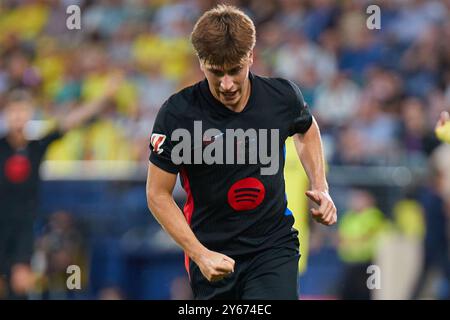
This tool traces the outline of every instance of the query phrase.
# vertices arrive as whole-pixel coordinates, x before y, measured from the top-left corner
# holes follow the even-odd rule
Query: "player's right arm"
[[[84,124],[93,118],[101,113],[108,105],[108,101],[115,95],[122,84],[124,79],[124,75],[120,72],[116,72],[110,76],[107,80],[105,88],[101,95],[97,98],[91,101],[80,106],[76,109],[70,112],[59,119],[59,131],[64,134],[65,133]]]
[[[162,169],[150,162],[148,169],[147,183],[146,190],[148,207],[153,215],[164,229],[183,249],[188,256],[197,264],[205,278],[209,281],[218,281],[234,271],[234,259],[220,253],[209,250],[201,244],[192,231],[181,211],[174,200],[172,194],[176,181],[177,175],[166,171]]]

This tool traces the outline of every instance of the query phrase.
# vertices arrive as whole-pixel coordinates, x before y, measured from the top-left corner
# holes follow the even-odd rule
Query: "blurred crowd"
[[[450,106],[450,1],[400,0],[369,1],[295,0],[231,0],[225,2],[242,8],[255,22],[257,34],[253,72],[259,75],[284,77],[297,83],[321,128],[327,160],[332,165],[397,165],[428,167],[432,158],[430,179],[404,198],[412,197],[421,208],[407,212],[421,211],[425,220],[414,225],[427,223],[428,233],[426,262],[436,259],[431,252],[436,249],[448,258],[448,234],[445,230],[450,210],[447,196],[450,189],[448,163],[449,153],[441,149],[433,131],[440,112]],[[125,73],[125,79],[114,97],[114,102],[102,115],[87,125],[66,134],[63,139],[53,143],[47,154],[48,160],[119,160],[148,161],[148,138],[158,109],[171,94],[202,79],[202,73],[189,41],[189,36],[196,19],[217,1],[204,0],[1,0],[0,5],[0,134],[6,130],[1,114],[2,102],[10,91],[16,88],[25,88],[34,94],[36,105],[35,120],[46,120],[68,108],[73,109],[98,97],[105,88],[108,77],[119,69]],[[345,208],[349,213],[340,225],[341,255],[344,261],[362,260],[363,266],[373,260],[372,248],[346,248],[344,243],[354,243],[372,236],[375,230],[358,228],[366,223],[378,229],[385,228],[383,217],[370,193],[360,190],[354,192]],[[370,30],[366,24],[366,7],[376,3],[381,8],[381,29]],[[81,7],[81,30],[69,30],[66,25],[68,6],[73,4]],[[52,249],[53,235],[39,240],[38,248],[46,248],[58,261],[66,259]],[[65,225],[65,215],[59,214],[53,223],[56,235],[60,227]],[[438,262],[448,272],[448,260]],[[425,232],[413,228],[412,234],[420,235]],[[438,230],[439,235],[433,238],[431,230]],[[407,220],[415,217],[413,212]]]
[[[421,164],[437,144],[431,132],[440,111],[450,104],[450,42],[444,40],[450,38],[450,1],[376,1],[381,9],[381,29],[369,30],[366,25],[368,1],[331,1],[266,0],[262,1],[230,1],[246,11],[256,23],[257,42],[253,72],[264,75],[285,77],[298,83],[322,128],[329,161],[339,164]],[[99,95],[110,73],[119,68],[126,73],[126,79],[115,98],[115,104],[90,126],[74,131],[51,148],[47,159],[58,160],[87,159],[110,160],[145,160],[147,156],[144,146],[157,111],[166,98],[178,90],[201,79],[201,73],[189,42],[189,35],[195,21],[203,11],[213,5],[215,1],[201,0],[178,1],[118,0],[87,1],[29,0],[5,0],[0,7],[0,99],[12,88],[26,87],[37,96],[37,119],[49,118],[65,105],[76,106]],[[65,23],[70,15],[65,12],[70,4],[77,4],[81,9],[81,30],[69,30]]]
[[[369,30],[366,25],[368,1],[292,0],[243,1],[228,1],[242,8],[254,19],[257,30],[257,42],[253,72],[264,75],[285,77],[298,83],[321,126],[326,144],[327,159],[338,164],[421,164],[436,145],[431,132],[439,113],[450,102],[450,43],[446,41],[450,36],[450,1],[374,1],[381,7],[381,30]],[[216,3],[208,0],[175,1],[171,0],[60,0],[4,0],[0,6],[0,97],[15,87],[26,87],[37,96],[37,118],[46,119],[66,105],[73,107],[99,96],[109,74],[118,68],[126,72],[126,80],[115,97],[115,104],[99,119],[89,126],[73,132],[51,148],[47,158],[54,160],[88,159],[111,160],[145,160],[147,156],[146,141],[156,113],[165,99],[178,90],[201,79],[201,73],[189,42],[189,35],[194,22],[204,10]],[[65,23],[70,15],[65,11],[71,3],[81,7],[81,30],[69,30]]]

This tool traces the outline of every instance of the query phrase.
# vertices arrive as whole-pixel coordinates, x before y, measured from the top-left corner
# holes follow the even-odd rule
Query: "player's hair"
[[[224,5],[218,5],[218,6],[204,13],[196,23],[191,34],[191,42],[200,60],[208,63],[214,66],[229,66],[239,64],[250,52],[254,48],[256,40],[256,33],[253,21],[243,12],[234,6]]]

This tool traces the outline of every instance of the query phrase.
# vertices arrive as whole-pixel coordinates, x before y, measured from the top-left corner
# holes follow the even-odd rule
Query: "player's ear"
[[[249,63],[249,67],[251,67],[253,63],[253,49],[252,49],[249,54],[248,61]]]
[[[199,63],[201,71],[204,72],[205,72],[204,63],[201,59],[199,59]]]

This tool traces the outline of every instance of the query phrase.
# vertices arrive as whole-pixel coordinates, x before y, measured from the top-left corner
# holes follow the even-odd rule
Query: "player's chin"
[[[239,91],[235,91],[234,93],[230,95],[228,94],[223,94],[222,92],[221,97],[223,99],[221,99],[224,104],[230,104],[237,103],[237,100],[238,102],[240,98],[240,94]]]
[[[225,278],[223,277],[225,276],[221,276],[219,277],[214,277],[209,280],[209,282],[215,282],[220,281]]]

